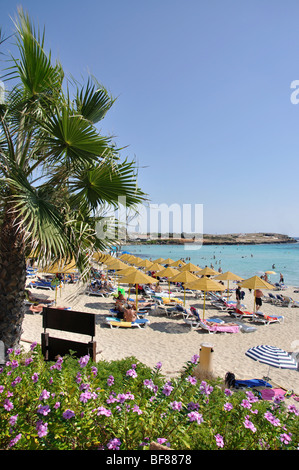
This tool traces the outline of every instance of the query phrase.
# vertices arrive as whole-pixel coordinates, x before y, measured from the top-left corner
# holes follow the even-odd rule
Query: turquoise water
[[[284,276],[285,285],[299,286],[299,242],[294,244],[250,245],[252,246],[238,245],[233,246],[225,245],[210,246],[206,245],[195,250],[184,249],[184,246],[176,245],[129,245],[121,247],[123,252],[127,251],[142,258],[150,258],[153,260],[161,257],[165,259],[169,257],[175,261],[182,258],[189,262],[186,258],[190,258],[191,262],[203,268],[212,264],[217,271],[221,267],[223,272],[227,271],[231,271],[239,275],[245,279],[257,274],[258,275],[265,271],[271,270],[274,263],[276,274],[270,276],[270,282],[278,282],[280,273]]]

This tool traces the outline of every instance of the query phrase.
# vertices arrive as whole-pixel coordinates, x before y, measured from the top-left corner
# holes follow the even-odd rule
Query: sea
[[[217,272],[221,266],[222,272],[230,271],[246,279],[256,275],[260,276],[266,271],[274,271],[275,273],[268,276],[271,283],[279,282],[281,272],[283,276],[285,285],[294,286],[299,286],[299,239],[296,243],[286,244],[237,245],[205,245],[201,246],[183,245],[130,245],[122,246],[121,253],[129,253],[141,258],[154,260],[161,257],[165,259],[170,258],[174,260],[183,259],[187,262],[191,262],[196,265],[202,268],[212,265]]]

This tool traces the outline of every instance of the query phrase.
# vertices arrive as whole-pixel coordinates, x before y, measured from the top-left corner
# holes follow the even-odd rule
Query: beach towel
[[[210,331],[217,332],[217,331],[220,332],[234,333],[238,333],[239,331],[239,326],[232,326],[218,325],[220,326],[214,325],[208,325]]]
[[[268,388],[272,388],[272,385],[269,383],[261,379],[251,379],[249,380],[235,380],[235,388],[245,388],[243,387],[250,388],[259,387],[263,386]]]
[[[285,396],[286,391],[280,388],[275,388],[270,389],[264,389],[260,391],[261,398],[264,400],[266,400],[270,401],[277,397],[281,396]]]

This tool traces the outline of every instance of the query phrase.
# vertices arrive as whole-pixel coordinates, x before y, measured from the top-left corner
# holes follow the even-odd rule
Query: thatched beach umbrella
[[[120,278],[120,283],[133,284],[136,286],[136,311],[138,308],[138,284],[150,284],[155,283],[158,281],[154,278],[153,278],[138,270],[136,270],[136,271],[132,273]]]
[[[275,288],[274,286],[265,281],[259,277],[255,275],[255,276],[243,281],[240,283],[240,287],[246,288],[254,290],[254,312],[256,308],[256,290],[259,289],[266,289],[271,290]]]
[[[193,274],[189,271],[184,271],[179,273],[173,277],[168,280],[171,282],[182,282],[184,286],[184,307],[185,305],[185,299],[186,287],[186,283],[189,283],[198,279],[196,275]]]
[[[204,269],[199,269],[197,273],[198,276],[213,276],[219,274],[218,272],[213,269],[209,267],[205,267]]]
[[[243,280],[243,278],[229,271],[224,272],[226,273],[222,273],[214,277],[214,280],[223,280],[227,281],[227,298],[229,298],[229,282],[230,280],[241,281]]]
[[[164,258],[160,258],[162,257],[159,258],[155,260],[153,260],[153,263],[160,263],[164,262]]]
[[[161,277],[165,277],[168,279],[169,291],[169,299],[170,297],[170,283],[169,278],[173,277],[179,273],[178,269],[170,267],[166,267],[168,268],[164,268],[160,271],[156,272],[156,276]]]
[[[179,260],[176,261],[170,264],[170,267],[181,267],[187,264],[183,261],[179,259]]]
[[[169,258],[167,258],[167,259],[163,261],[163,265],[169,265],[173,263],[175,261],[173,259]]]
[[[197,280],[186,284],[186,287],[196,290],[200,290],[204,292],[203,318],[204,318],[205,308],[206,292],[213,291],[221,291],[225,290],[225,287],[221,284],[213,280],[206,277],[201,277],[203,278],[198,278]]]
[[[151,265],[149,270],[152,272],[155,272],[160,271],[164,269],[164,268],[165,267],[160,264],[156,262]]]
[[[142,260],[135,265],[138,267],[146,268],[147,269],[151,267],[152,264],[153,266],[153,262],[148,260],[149,259],[144,259]]]
[[[179,268],[179,269],[181,272],[186,271],[193,272],[197,272],[201,270],[201,268],[197,266],[190,262],[191,263],[188,263]]]

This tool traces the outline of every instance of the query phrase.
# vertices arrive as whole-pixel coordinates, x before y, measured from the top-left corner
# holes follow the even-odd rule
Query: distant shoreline
[[[234,234],[216,235],[204,234],[202,240],[200,241],[200,245],[252,245],[275,244],[281,244],[298,243],[299,240],[295,238],[280,234],[264,233],[255,233],[253,234]],[[145,239],[137,238],[128,240],[122,245],[170,245],[199,244],[199,243],[196,239],[187,237],[181,238],[167,238],[162,236],[157,238],[143,238]]]

